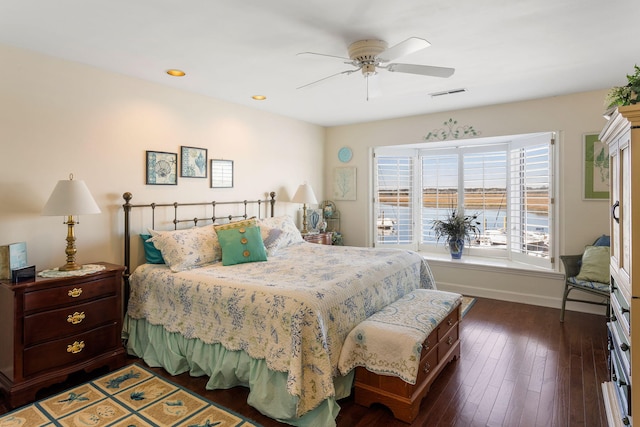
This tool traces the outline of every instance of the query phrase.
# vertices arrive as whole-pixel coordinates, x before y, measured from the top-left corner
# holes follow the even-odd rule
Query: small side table
[[[303,239],[308,242],[313,243],[327,245],[332,245],[332,232],[326,232],[322,233],[303,234]]]
[[[69,374],[82,370],[89,372],[106,365],[111,370],[121,367],[126,363],[126,354],[121,338],[123,315],[122,308],[123,266],[106,263],[95,263],[102,269],[93,273],[80,276],[66,276],[45,278],[37,277],[35,281],[15,284],[0,280],[0,384],[0,388],[7,396],[8,406],[14,408],[35,400],[37,391],[66,379]]]

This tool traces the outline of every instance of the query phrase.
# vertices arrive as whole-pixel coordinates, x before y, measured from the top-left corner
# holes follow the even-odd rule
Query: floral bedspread
[[[265,360],[270,369],[288,373],[287,389],[290,394],[299,398],[297,411],[299,416],[313,409],[328,397],[334,396],[333,377],[339,375],[337,365],[343,344],[351,329],[371,315],[417,288],[435,288],[435,282],[426,261],[417,253],[404,250],[327,246],[303,242],[283,248],[266,261],[228,266],[217,263],[192,270],[173,273],[165,266],[146,264],[137,268],[130,278],[131,291],[127,314],[134,319],[145,319],[152,324],[161,325],[168,331],[209,343],[220,343],[230,350],[244,350],[253,358]]]

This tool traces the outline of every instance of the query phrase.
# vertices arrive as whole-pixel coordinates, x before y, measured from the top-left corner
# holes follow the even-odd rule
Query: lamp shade
[[[42,215],[53,216],[66,216],[90,214],[96,214],[101,212],[84,181],[80,180],[73,180],[73,175],[70,175],[70,180],[59,180],[43,209]]]
[[[295,203],[309,204],[313,204],[317,203],[315,195],[310,185],[305,182],[305,183],[299,186],[291,201]]]

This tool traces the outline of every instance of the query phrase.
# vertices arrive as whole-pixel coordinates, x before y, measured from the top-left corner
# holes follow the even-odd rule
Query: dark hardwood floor
[[[419,415],[411,426],[559,426],[606,426],[606,422],[600,384],[607,380],[606,351],[607,346],[605,317],[567,311],[564,324],[559,322],[560,310],[480,298],[463,319],[461,330],[461,358],[448,366],[434,384],[422,403]],[[162,369],[154,369],[159,373],[205,397],[256,421],[266,427],[284,425],[268,418],[246,404],[247,390],[241,387],[225,390],[208,391],[204,389],[206,378],[192,378],[185,374],[170,378]],[[367,408],[356,405],[351,397],[339,402],[342,408],[336,422],[341,427],[389,426],[406,427],[406,423],[394,419],[390,411],[379,405]],[[0,401],[0,414],[7,411],[4,401]],[[79,377],[66,382],[82,382],[83,378]],[[63,384],[65,388],[74,384]]]

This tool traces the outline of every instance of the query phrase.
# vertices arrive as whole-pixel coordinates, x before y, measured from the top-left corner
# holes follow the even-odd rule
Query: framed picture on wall
[[[583,198],[586,200],[593,199],[608,200],[609,196],[609,155],[607,145],[600,141],[597,133],[585,134],[583,138]]]
[[[146,185],[177,185],[177,153],[162,152],[154,151],[146,151]]]
[[[234,164],[232,160],[211,159],[211,188],[233,188],[233,172]]]
[[[207,149],[194,147],[182,146],[181,149],[181,171],[180,176],[182,177],[207,178]]]
[[[356,167],[337,167],[334,169],[333,182],[333,198],[336,200],[356,200]]]

